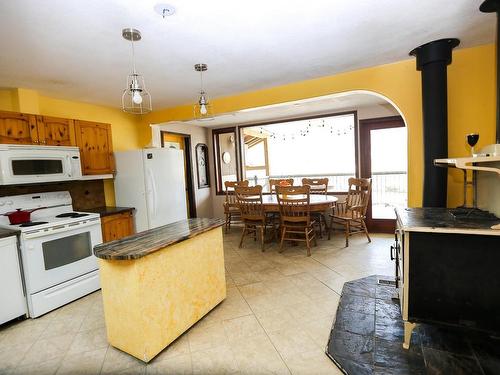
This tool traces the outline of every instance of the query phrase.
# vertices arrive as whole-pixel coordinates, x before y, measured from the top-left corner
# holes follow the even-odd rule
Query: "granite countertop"
[[[0,238],[4,238],[17,235],[20,233],[20,230],[11,229],[1,228],[0,229]]]
[[[96,207],[89,209],[87,209],[81,210],[87,212],[98,213],[101,217],[108,216],[121,213],[131,211],[136,209],[132,207],[120,207],[106,206],[102,206],[100,207]]]
[[[126,260],[137,259],[169,246],[173,245],[191,238],[223,225],[225,220],[216,218],[195,218],[180,221],[160,227],[142,232],[114,241],[98,245],[94,247],[94,253],[98,258],[110,260]]]
[[[396,209],[398,221],[405,231],[418,231],[455,232],[474,232],[479,234],[500,235],[500,230],[495,230],[491,229],[492,225],[500,224],[500,219],[491,218],[487,219],[455,218],[451,213],[451,209],[443,208],[407,208],[403,209]]]

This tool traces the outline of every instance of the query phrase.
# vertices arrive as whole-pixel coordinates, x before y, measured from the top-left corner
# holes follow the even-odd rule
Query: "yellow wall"
[[[423,158],[423,147],[420,72],[416,71],[415,59],[409,59],[404,61],[290,84],[212,100],[214,113],[223,113],[241,109],[355,90],[367,90],[381,94],[390,99],[402,112],[408,127],[409,193],[409,205],[418,207],[422,204]],[[469,152],[464,143],[465,135],[473,131],[481,134],[479,146],[494,143],[495,92],[494,87],[494,45],[486,45],[472,48],[455,50],[453,57],[453,62],[448,71],[449,93],[449,156],[463,156]],[[151,135],[149,124],[175,120],[184,120],[192,117],[192,104],[153,112],[143,117],[143,122],[141,126],[140,143],[145,144],[149,142]],[[462,202],[461,181],[456,171],[449,171],[448,206],[456,206]]]
[[[141,147],[139,140],[139,130],[140,118],[135,115],[126,114],[119,109],[104,106],[72,101],[52,98],[40,95],[36,91],[24,89],[5,89],[0,91],[0,110],[15,111],[51,116],[77,119],[108,123],[112,124],[112,138],[114,151],[133,149]],[[115,202],[114,195],[114,188],[112,180],[105,180],[104,188],[105,186],[106,203],[113,206]]]

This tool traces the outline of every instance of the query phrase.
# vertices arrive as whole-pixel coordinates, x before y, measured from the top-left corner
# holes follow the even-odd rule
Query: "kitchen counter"
[[[85,209],[81,211],[96,213],[97,213],[102,217],[113,215],[125,212],[127,212],[135,210],[135,208],[131,207],[122,207],[104,206],[100,206],[102,207],[97,207],[89,209]]]
[[[20,232],[19,230],[9,229],[4,228],[0,228],[0,238],[4,238],[12,236],[15,236],[19,234]]]
[[[125,260],[138,259],[153,253],[159,250],[194,237],[221,226],[224,224],[224,220],[215,218],[210,219],[206,218],[197,218],[193,219],[184,220],[153,229],[137,233],[137,234],[115,241],[98,245],[94,249],[94,253],[98,258],[112,260]]]
[[[108,340],[111,345],[147,363],[222,301],[226,298],[226,288],[222,228],[224,221],[219,219],[198,219],[181,221],[133,235],[125,238],[96,246],[93,251],[99,259],[99,268],[105,319]]]
[[[500,230],[491,229],[492,225],[500,224],[500,219],[474,219],[456,218],[452,216],[451,209],[441,208],[407,208],[403,209],[396,209],[397,219],[400,226],[404,231],[423,232],[456,233],[485,234],[486,235],[500,235]]]

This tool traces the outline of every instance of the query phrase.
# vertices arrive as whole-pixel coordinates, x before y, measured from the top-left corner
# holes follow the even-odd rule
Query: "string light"
[[[280,132],[272,131],[268,130],[263,127],[259,127],[259,134],[267,133],[271,139],[279,139],[286,140],[287,135],[288,138],[294,140],[298,137],[305,137],[313,133],[313,130],[328,131],[332,134],[336,134],[338,136],[348,135],[349,132],[353,131],[354,127],[351,122],[349,125],[345,124],[336,124],[328,123],[328,119],[316,120],[308,120],[307,124],[302,128],[296,130],[292,132]]]

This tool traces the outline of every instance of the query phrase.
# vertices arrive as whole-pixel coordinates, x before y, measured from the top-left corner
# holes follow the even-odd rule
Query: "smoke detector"
[[[161,3],[157,4],[154,7],[155,12],[159,14],[164,18],[171,16],[174,14],[175,14],[175,7],[169,4]]]

